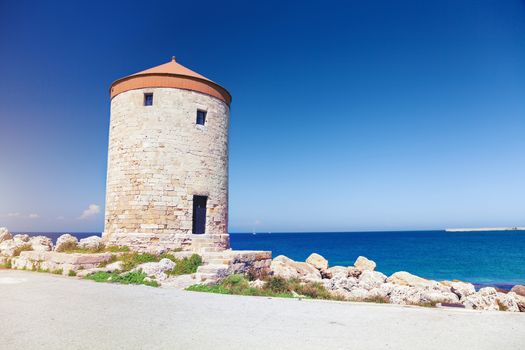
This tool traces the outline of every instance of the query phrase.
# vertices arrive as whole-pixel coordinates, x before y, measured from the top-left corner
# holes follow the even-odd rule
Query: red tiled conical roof
[[[177,63],[174,56],[170,62],[142,71],[120,79],[114,82],[110,87],[111,98],[126,91],[137,89],[152,87],[163,87],[185,89],[200,92],[221,99],[229,105],[231,102],[231,96],[228,91],[216,83],[205,77]]]

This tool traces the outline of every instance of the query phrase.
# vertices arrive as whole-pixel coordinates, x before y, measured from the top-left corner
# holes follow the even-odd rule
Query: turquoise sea
[[[394,232],[338,232],[294,233],[231,233],[231,245],[233,249],[252,250],[271,250],[274,257],[283,254],[295,260],[303,261],[313,252],[319,253],[329,260],[329,265],[352,265],[359,254],[377,262],[377,270],[388,275],[397,271],[407,271],[423,277],[437,280],[457,279],[481,285],[492,285],[507,289],[514,284],[525,284],[525,231],[464,232],[456,233],[441,231],[398,231]],[[73,233],[80,238],[101,233]],[[61,233],[44,233],[55,240]]]

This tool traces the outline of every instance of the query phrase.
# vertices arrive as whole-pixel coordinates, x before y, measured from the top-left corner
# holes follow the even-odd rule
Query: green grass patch
[[[201,266],[203,263],[201,256],[197,254],[194,254],[189,257],[186,257],[182,259],[171,259],[177,264],[171,271],[167,271],[167,275],[178,275],[191,274],[196,272],[199,266]]]
[[[19,256],[22,251],[32,251],[33,249],[31,244],[28,243],[21,246],[16,247],[14,251],[13,256]]]
[[[99,282],[117,283],[124,284],[141,284],[154,287],[158,287],[158,282],[154,281],[145,280],[147,275],[141,271],[130,272],[122,274],[116,273],[115,272],[111,273],[101,271],[89,275],[84,278]]]
[[[285,279],[281,277],[268,277],[264,286],[261,288],[250,287],[248,278],[242,275],[230,275],[218,284],[212,285],[197,285],[191,286],[186,290],[202,292],[207,292],[223,294],[248,295],[256,296],[279,297],[285,297],[290,298],[299,295],[306,298],[332,300],[343,300],[343,298],[331,294],[321,283],[305,282],[301,282],[295,279]]]
[[[156,262],[160,260],[158,256],[152,254],[146,253],[140,253],[132,252],[126,253],[121,255],[117,257],[117,261],[123,261],[123,270],[128,271],[132,269],[141,264],[149,262]]]
[[[77,275],[77,273],[73,270],[69,270],[68,275],[68,276],[73,277]]]
[[[5,269],[11,269],[12,267],[11,259],[6,259],[4,263],[2,264],[0,264],[0,268]]]
[[[53,274],[62,275],[63,273],[63,269],[59,268],[61,269],[52,270],[51,273]]]

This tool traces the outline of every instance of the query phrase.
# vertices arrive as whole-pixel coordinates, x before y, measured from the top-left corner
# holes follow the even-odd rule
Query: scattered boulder
[[[435,305],[435,304],[440,303],[455,304],[459,303],[459,297],[454,293],[450,291],[444,291],[439,288],[427,287],[423,287],[420,291],[420,303]]]
[[[517,312],[521,311],[520,310],[518,303],[518,295],[514,292],[510,292],[506,293],[497,293],[497,297],[496,298],[498,306],[501,311]]]
[[[357,288],[358,282],[357,278],[351,277],[346,277],[342,275],[337,275],[331,279],[326,279],[322,281],[325,288],[333,294],[341,296],[348,298],[350,297],[349,293],[354,289]]]
[[[348,269],[347,267],[339,266],[334,266],[321,271],[321,273],[322,277],[326,279],[330,279],[337,275],[342,275],[345,277],[349,276],[348,275]]]
[[[366,270],[362,272],[362,273],[359,277],[358,281],[359,287],[360,287],[368,291],[372,289],[377,288],[384,284],[387,278],[387,276],[379,272],[368,270]]]
[[[7,257],[13,257],[18,249],[19,248],[30,245],[29,241],[30,237],[26,234],[19,234],[12,237],[14,238],[5,240],[0,243],[0,256]]]
[[[83,249],[96,250],[102,247],[102,238],[98,236],[92,236],[85,238],[81,239],[78,243],[78,248]]]
[[[369,299],[381,299],[386,302],[387,302],[391,293],[395,287],[396,286],[388,282],[383,284],[376,288],[371,289],[368,294]]]
[[[416,276],[404,271],[400,271],[395,273],[388,277],[387,281],[393,284],[404,286],[417,287],[421,287],[430,285],[435,283],[435,282]]]
[[[36,236],[30,238],[28,243],[31,244],[32,250],[37,251],[50,251],[53,249],[53,245],[52,241],[49,237],[43,236]]]
[[[30,239],[30,236],[27,234],[18,234],[14,236],[13,235],[13,240],[14,240],[16,244],[20,245],[21,244],[28,243]]]
[[[421,303],[421,293],[419,289],[405,285],[394,285],[390,293],[389,298],[390,303],[394,304],[405,305],[417,305]]]
[[[367,290],[363,288],[358,287],[350,290],[343,294],[348,299],[352,301],[363,301],[367,299],[368,297],[368,290]]]
[[[265,286],[266,282],[259,279],[255,279],[257,280],[251,281],[249,282],[249,286],[253,288],[263,288]]]
[[[445,286],[450,288],[451,292],[457,295],[460,300],[464,300],[466,297],[475,293],[475,288],[473,284],[459,281],[442,281],[441,284]]]
[[[518,307],[520,311],[521,312],[525,312],[525,298],[524,296],[516,295],[516,300]]]
[[[0,243],[7,240],[11,240],[12,239],[12,235],[10,233],[7,228],[4,227],[0,227]]]
[[[307,263],[301,262],[297,262],[283,255],[280,255],[273,259],[270,267],[272,272],[275,276],[279,276],[287,279],[292,278],[296,278],[305,281],[321,281],[321,276],[320,272],[316,268],[311,265]]]
[[[497,292],[495,288],[490,287],[486,287],[480,289],[477,293],[470,295],[466,297],[463,303],[467,309],[482,310],[500,310],[499,306],[497,302]]]
[[[509,291],[516,293],[517,295],[525,297],[525,286],[523,285],[516,285]],[[0,240],[1,242],[1,238]]]
[[[70,234],[65,234],[60,236],[57,240],[55,248],[55,251],[60,252],[66,251],[69,250],[77,249],[78,245],[78,239]]]
[[[328,267],[328,261],[322,256],[316,253],[312,253],[306,260],[306,264],[307,263],[313,266],[319,270],[326,270]]]
[[[121,261],[117,261],[106,265],[103,269],[105,270],[103,271],[109,272],[122,271],[124,268],[124,263]]]
[[[362,271],[357,268],[352,266],[347,268],[347,274],[349,277],[353,277],[357,278],[361,275]]]
[[[362,271],[369,270],[373,271],[376,267],[376,263],[374,261],[370,260],[365,257],[361,256],[359,256],[356,260],[354,264],[354,265],[358,270]]]
[[[141,264],[134,268],[132,272],[136,271],[140,271],[140,270],[150,277],[154,278],[155,280],[160,281],[164,280],[168,277],[165,272],[173,269],[176,265],[176,263],[169,259],[164,258],[157,262],[150,262]]]

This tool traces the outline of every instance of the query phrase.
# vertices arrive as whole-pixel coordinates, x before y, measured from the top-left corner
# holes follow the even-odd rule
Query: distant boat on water
[[[509,227],[505,228],[449,228],[444,231],[448,232],[474,232],[495,231],[525,231],[525,227]]]

